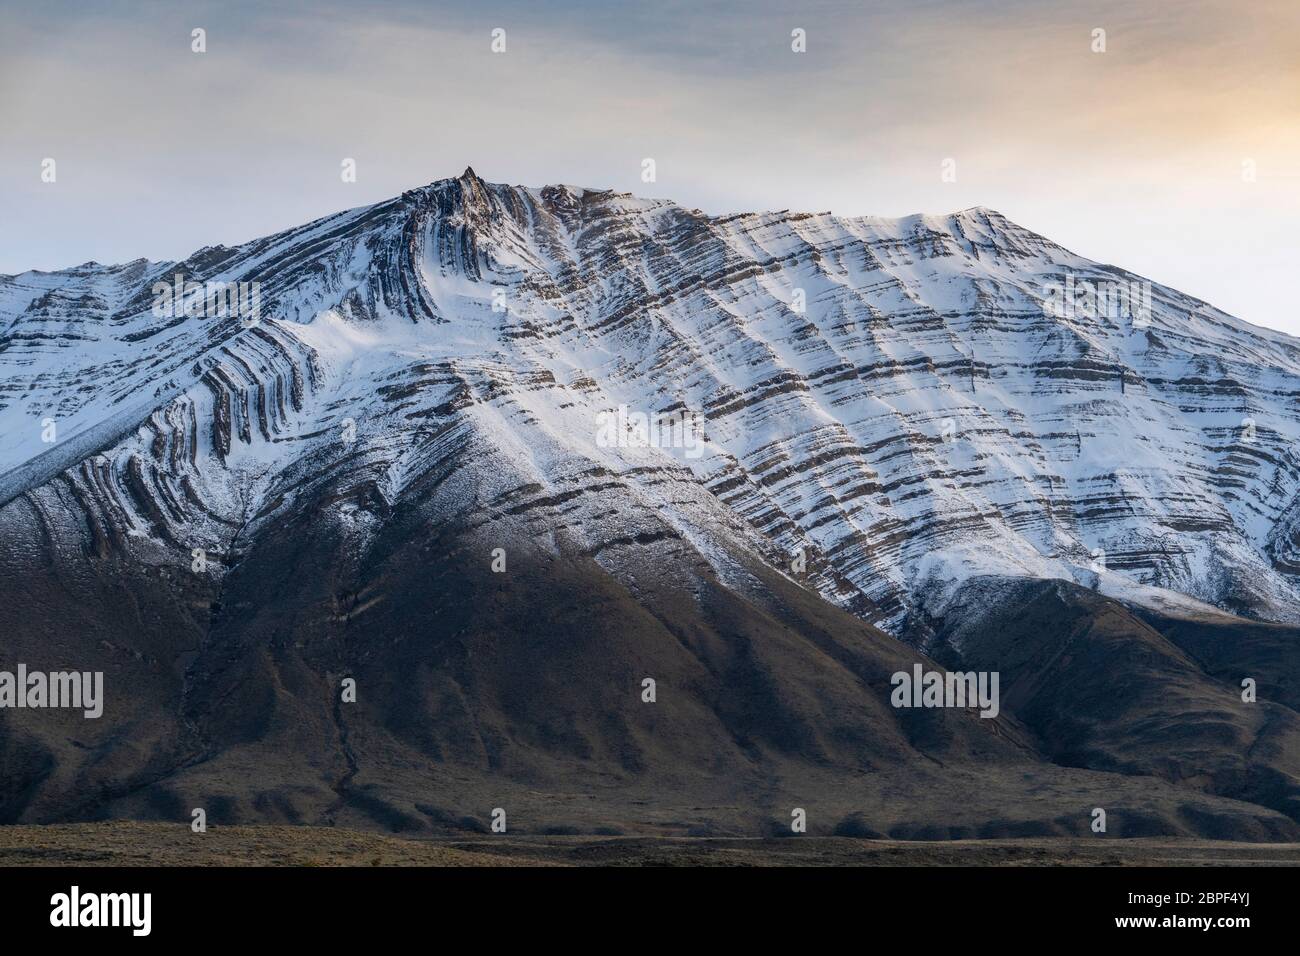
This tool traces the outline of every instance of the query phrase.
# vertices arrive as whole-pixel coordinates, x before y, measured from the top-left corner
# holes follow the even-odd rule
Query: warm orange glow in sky
[[[667,196],[711,212],[777,207],[889,216],[986,205],[1086,256],[1122,266],[1207,300],[1249,321],[1300,334],[1300,315],[1289,288],[1300,265],[1300,4],[1294,0],[1146,2],[991,2],[815,3],[792,13],[782,5],[657,3],[626,11],[603,3],[289,4],[98,5],[92,13],[53,2],[8,15],[0,43],[0,271],[64,267],[89,259],[178,258],[205,244],[238,242],[333,211],[381,199],[472,165],[486,179],[533,185],[561,182]],[[57,189],[39,181],[41,158],[59,159]],[[341,184],[337,171],[344,156],[358,160],[358,183]],[[200,25],[209,33],[205,56],[190,53],[190,31]],[[507,29],[509,55],[489,53],[490,30]],[[658,182],[639,182],[643,157],[656,158]],[[793,28],[807,30],[807,53],[789,49]],[[956,182],[941,181],[943,160],[955,159]],[[1096,29],[1105,30],[1105,52],[1094,51]]]

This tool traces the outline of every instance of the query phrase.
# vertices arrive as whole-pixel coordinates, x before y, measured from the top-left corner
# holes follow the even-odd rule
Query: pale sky
[[[205,245],[239,243],[340,209],[374,202],[473,166],[488,181],[604,187],[669,198],[714,213],[781,208],[890,216],[987,206],[1085,256],[1118,265],[1206,300],[1250,322],[1300,334],[1300,311],[1292,294],[1300,263],[1300,0],[1001,0],[789,3],[613,2],[255,2],[19,3],[0,0],[0,274],[138,258],[177,259]],[[657,182],[641,183],[641,160],[656,159]],[[340,181],[342,159],[356,159],[357,183]],[[194,28],[206,29],[207,53],[190,51]],[[492,29],[506,30],[506,53],[490,51]],[[806,30],[807,53],[790,51],[794,28]],[[44,158],[56,160],[57,182],[40,181]],[[956,160],[957,182],[942,182],[941,163]],[[1093,52],[1093,30],[1105,29],[1105,53]]]

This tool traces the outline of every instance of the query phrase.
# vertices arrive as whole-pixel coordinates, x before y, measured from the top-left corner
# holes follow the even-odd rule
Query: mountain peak
[[[1300,620],[1299,470],[1277,466],[1300,439],[1300,414],[1275,396],[1300,393],[1300,345],[1279,335],[1261,336],[1225,316],[1188,317],[1193,300],[1075,255],[981,206],[946,214],[854,219],[773,213],[712,217],[656,200],[603,191],[582,202],[573,187],[486,184],[469,166],[460,176],[234,249],[205,248],[170,270],[196,282],[258,283],[258,326],[156,315],[153,271],[94,267],[0,284],[0,507],[98,454],[111,454],[130,489],[146,497],[116,534],[154,526],[157,536],[227,550],[222,522],[201,541],[182,486],[147,495],[133,478],[141,462],[205,492],[204,506],[236,527],[244,518],[243,462],[259,457],[269,483],[342,453],[331,441],[340,417],[367,423],[386,501],[417,494],[435,427],[461,428],[478,450],[499,445],[513,479],[485,470],[481,481],[525,489],[568,483],[567,461],[643,476],[647,455],[732,510],[703,522],[765,517],[762,531],[776,551],[837,554],[848,570],[815,578],[820,592],[898,633],[927,626],[915,580],[957,581],[978,572],[1074,579],[1091,574],[1094,551],[1119,553],[1135,580],[1275,620]],[[685,410],[705,425],[701,441],[655,449],[610,444],[591,427],[600,412],[625,406],[635,411]],[[211,457],[179,477],[167,446],[148,434],[163,419],[200,429],[172,446],[181,458],[211,442]],[[1063,306],[1063,275],[1125,291]],[[54,408],[67,439],[50,449],[34,427]],[[1171,552],[1163,537],[1171,527],[1206,528]],[[833,493],[810,511],[811,485]],[[516,463],[514,448],[548,448]]]
[[[959,222],[968,223],[975,223],[1001,229],[1016,225],[999,211],[984,205],[975,205],[957,211],[951,214],[950,218]]]

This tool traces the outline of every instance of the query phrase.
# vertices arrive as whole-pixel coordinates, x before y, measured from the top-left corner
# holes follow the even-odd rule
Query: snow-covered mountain
[[[535,189],[487,183],[465,174],[241,246],[205,248],[181,263],[138,262],[0,277],[0,526],[7,549],[84,546],[94,553],[126,552],[156,567],[186,563],[202,548],[210,575],[225,574],[259,535],[310,501],[363,551],[398,505],[417,493],[506,551],[519,539],[578,548],[630,582],[656,542],[678,542],[705,557],[724,582],[746,581],[745,556],[755,557],[886,630],[922,643],[956,584],[977,574],[1068,578],[1139,603],[1182,601],[1154,587],[1267,620],[1299,622],[1300,341],[1244,323],[1184,294],[1076,255],[984,208],[894,220],[783,212],[713,217],[668,201],[562,186]],[[188,316],[161,308],[158,287],[187,281],[257,285],[256,315]],[[1119,290],[1100,303],[1090,290]]]
[[[442,833],[480,829],[492,807],[509,807],[512,832],[788,833],[791,806],[809,808],[810,833],[917,838],[1090,835],[1092,807],[1106,807],[1114,834],[1294,840],[1300,831],[1300,628],[1245,620],[1202,603],[1278,621],[1295,620],[1298,348],[1291,338],[1253,328],[1183,295],[1078,257],[986,210],[894,221],[776,213],[721,217],[606,191],[492,185],[466,174],[235,248],[206,248],[182,263],[137,262],[0,278],[0,670],[102,672],[103,716],[46,708],[0,709],[0,823],[122,818],[180,820],[204,806],[213,822],[331,823]],[[895,706],[893,678],[916,667],[1000,673],[999,715]]]

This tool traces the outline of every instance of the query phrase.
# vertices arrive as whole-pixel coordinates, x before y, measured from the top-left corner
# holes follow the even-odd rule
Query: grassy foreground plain
[[[864,840],[844,837],[732,838],[556,836],[508,836],[461,839],[409,839],[343,828],[284,826],[213,826],[204,834],[193,834],[187,825],[127,822],[0,827],[0,867],[76,865],[131,866],[570,866],[575,865],[648,866],[925,866],[1168,866],[1267,865],[1300,866],[1300,843],[1258,844],[1161,838],[1139,839],[1036,839],[937,841]]]

